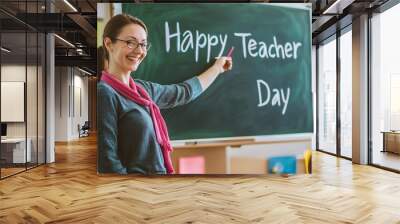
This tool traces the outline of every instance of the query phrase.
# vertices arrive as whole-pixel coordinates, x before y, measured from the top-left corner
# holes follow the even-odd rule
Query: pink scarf
[[[129,87],[105,71],[103,70],[101,80],[105,82],[118,92],[120,94],[134,102],[138,104],[149,108],[153,123],[158,143],[161,145],[164,160],[164,164],[166,168],[168,174],[174,173],[174,171],[170,156],[170,154],[173,150],[171,146],[167,128],[164,120],[157,105],[153,102],[146,91],[140,86],[135,84],[134,80],[130,76],[129,83]]]

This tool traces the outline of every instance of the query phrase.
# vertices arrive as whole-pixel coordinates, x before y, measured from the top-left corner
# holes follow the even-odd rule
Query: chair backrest
[[[85,121],[84,125],[80,128],[85,129],[89,129],[90,127],[90,122],[89,121]]]

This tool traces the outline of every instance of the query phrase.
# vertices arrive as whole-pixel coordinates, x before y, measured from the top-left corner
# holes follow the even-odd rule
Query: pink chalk
[[[227,57],[231,57],[232,53],[233,53],[234,47],[231,47],[231,48],[228,53],[227,56]]]

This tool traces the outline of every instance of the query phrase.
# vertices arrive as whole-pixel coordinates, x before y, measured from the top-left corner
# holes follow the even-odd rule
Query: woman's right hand
[[[233,63],[232,59],[231,57],[227,57],[223,56],[224,57],[218,57],[214,63],[212,67],[214,67],[218,72],[218,74],[220,74],[224,72],[232,69]]]

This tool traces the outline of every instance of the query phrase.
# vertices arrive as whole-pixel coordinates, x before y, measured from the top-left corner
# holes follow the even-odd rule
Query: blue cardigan
[[[130,173],[153,174],[166,174],[161,146],[158,144],[152,120],[148,109],[141,106],[121,95],[105,82],[100,81],[97,86],[97,107],[98,139],[97,169],[99,173],[114,173],[125,174]],[[179,84],[163,85],[141,80],[135,80],[136,84],[141,85],[160,109],[170,108],[188,103],[201,94],[202,88],[197,76]]]

